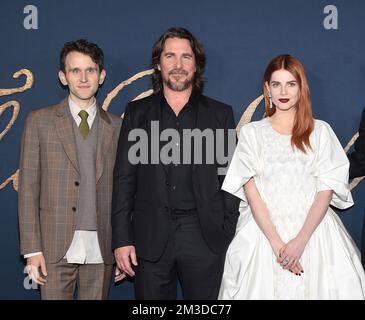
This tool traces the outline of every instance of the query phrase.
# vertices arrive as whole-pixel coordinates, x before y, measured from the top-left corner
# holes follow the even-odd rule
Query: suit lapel
[[[99,121],[98,128],[97,148],[96,159],[96,181],[97,183],[103,173],[104,165],[104,155],[106,155],[113,141],[113,127],[111,126],[111,122],[106,112],[102,109],[97,106],[98,110]]]
[[[73,166],[80,174],[79,169],[74,132],[72,121],[73,120],[69,110],[68,100],[66,98],[60,103],[56,112],[56,131],[66,154]]]

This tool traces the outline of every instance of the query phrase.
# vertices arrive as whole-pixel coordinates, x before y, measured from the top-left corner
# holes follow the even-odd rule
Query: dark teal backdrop
[[[206,74],[205,94],[233,105],[237,123],[249,103],[261,94],[261,78],[265,67],[273,56],[283,53],[289,53],[299,58],[306,68],[312,94],[315,117],[329,122],[344,146],[357,130],[362,108],[365,104],[365,44],[364,40],[365,20],[365,2],[361,0],[280,0],[276,1],[264,0],[189,0],[181,1],[145,0],[123,1],[101,0],[45,1],[1,0],[0,5],[0,89],[23,86],[24,78],[12,79],[13,73],[23,68],[31,69],[35,78],[34,86],[26,92],[0,97],[0,105],[10,100],[17,100],[21,106],[20,113],[13,127],[0,142],[0,184],[18,169],[20,137],[26,115],[31,110],[60,101],[66,94],[59,84],[57,79],[59,52],[64,42],[80,38],[86,38],[99,44],[105,52],[106,82],[99,92],[98,98],[101,103],[110,91],[121,82],[138,72],[149,68],[152,44],[164,30],[171,26],[183,26],[191,30],[205,46],[208,59]],[[24,289],[23,262],[19,255],[17,209],[17,193],[10,184],[0,191],[0,299],[38,299],[38,292]],[[365,200],[365,181],[353,191],[355,206],[339,214],[355,241],[359,246]],[[111,103],[109,111],[119,115],[124,111],[125,103],[150,87],[149,79],[144,78],[125,88]],[[338,10],[338,30],[326,30],[323,25],[325,5],[334,4]],[[24,7],[30,4],[38,8],[38,30],[26,30],[22,24],[27,15],[23,13]],[[117,287],[112,286],[111,299],[133,299],[132,283],[125,282]],[[0,132],[11,119],[12,110],[8,109],[0,116]],[[258,119],[262,113],[262,105],[253,118]]]

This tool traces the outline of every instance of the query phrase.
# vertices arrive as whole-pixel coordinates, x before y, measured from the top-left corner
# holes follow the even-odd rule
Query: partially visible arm
[[[365,175],[365,108],[364,108],[361,119],[359,127],[359,136],[355,142],[354,147],[354,151],[348,155],[348,156],[350,163],[349,175],[350,179],[351,179]]]
[[[36,120],[32,112],[27,118],[22,136],[20,162],[19,191],[19,209],[18,207],[19,215],[20,243],[21,253],[27,261],[27,271],[30,278],[40,285],[45,285],[47,273],[45,259],[42,253],[40,229],[39,210],[40,176],[40,145]]]
[[[239,207],[240,199],[227,192],[222,190],[223,194],[225,212],[224,219],[224,223],[223,227],[226,234],[229,242],[231,241],[235,233],[237,223],[239,214]],[[228,164],[224,165],[228,166],[231,160],[231,154],[233,155],[234,150],[237,142],[237,134],[236,134],[234,118],[232,109],[227,113],[225,124],[224,133],[224,154],[228,156]],[[222,172],[218,172],[218,178],[221,186],[222,186],[225,176]],[[228,167],[221,166],[218,163],[218,170],[226,171]]]
[[[117,275],[126,274],[130,276],[134,276],[134,272],[131,266],[131,261],[136,267],[137,261],[134,243],[131,216],[134,206],[134,201],[136,186],[136,165],[130,163],[128,155],[131,146],[133,142],[128,140],[129,133],[133,128],[132,121],[130,117],[130,106],[127,105],[122,124],[119,138],[113,177],[112,213],[111,217],[112,227],[112,245],[117,265],[122,273]]]
[[[280,263],[285,259],[281,257],[283,248],[285,248],[285,244],[282,240],[277,232],[275,227],[271,220],[268,209],[265,203],[262,199],[257,188],[253,178],[251,178],[244,186],[244,190],[254,218],[257,224],[264,234],[268,240],[279,263]],[[288,270],[298,275],[304,271],[298,259],[295,263],[291,263],[290,267],[287,267]]]
[[[40,185],[40,145],[36,120],[35,113],[31,112],[27,118],[23,132],[21,143],[20,168],[19,179],[18,207],[20,236],[20,247],[22,255],[42,251],[40,229],[39,211]]]
[[[288,269],[298,262],[311,236],[323,219],[328,209],[330,202],[332,198],[333,190],[326,190],[318,192],[314,201],[309,211],[306,219],[301,229],[296,237],[290,241],[285,245],[280,252],[282,257],[277,261],[280,263],[285,259],[289,259],[289,264],[284,267]]]
[[[319,191],[309,211],[308,215],[302,228],[296,237],[302,238],[308,242],[311,236],[323,219],[329,207],[330,202],[332,198],[333,191],[331,190]]]
[[[136,186],[136,165],[130,163],[128,155],[130,147],[132,146],[134,142],[128,140],[129,133],[133,128],[130,116],[130,107],[127,105],[123,120],[119,137],[113,176],[112,212],[111,216],[112,228],[112,245],[113,249],[125,246],[129,246],[134,244],[133,233],[132,229],[131,216],[134,206],[134,201]]]
[[[268,209],[265,203],[262,199],[257,188],[253,178],[251,178],[244,186],[244,190],[249,204],[254,218],[257,224],[264,234],[270,243],[273,250],[277,258],[279,257],[279,253],[280,249],[284,246],[284,243],[277,232],[275,227],[271,220]]]

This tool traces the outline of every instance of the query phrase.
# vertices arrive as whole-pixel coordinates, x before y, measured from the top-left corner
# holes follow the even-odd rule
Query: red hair
[[[299,96],[296,108],[296,112],[292,134],[291,140],[291,144],[306,154],[307,148],[312,149],[309,140],[310,135],[314,128],[314,121],[312,113],[310,92],[306,75],[302,64],[295,58],[289,55],[279,55],[271,61],[265,71],[263,81],[263,88],[266,112],[265,113],[265,117],[273,115],[276,111],[276,106],[270,107],[268,91],[265,85],[266,81],[270,85],[270,80],[273,73],[278,70],[284,69],[291,73],[295,78],[299,86]]]

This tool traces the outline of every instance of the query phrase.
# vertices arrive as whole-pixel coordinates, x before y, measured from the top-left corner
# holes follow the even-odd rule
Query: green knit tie
[[[79,115],[81,119],[81,124],[80,122],[79,128],[80,132],[84,139],[86,138],[88,134],[90,129],[88,124],[87,119],[89,115],[85,110],[81,110],[78,114]]]

